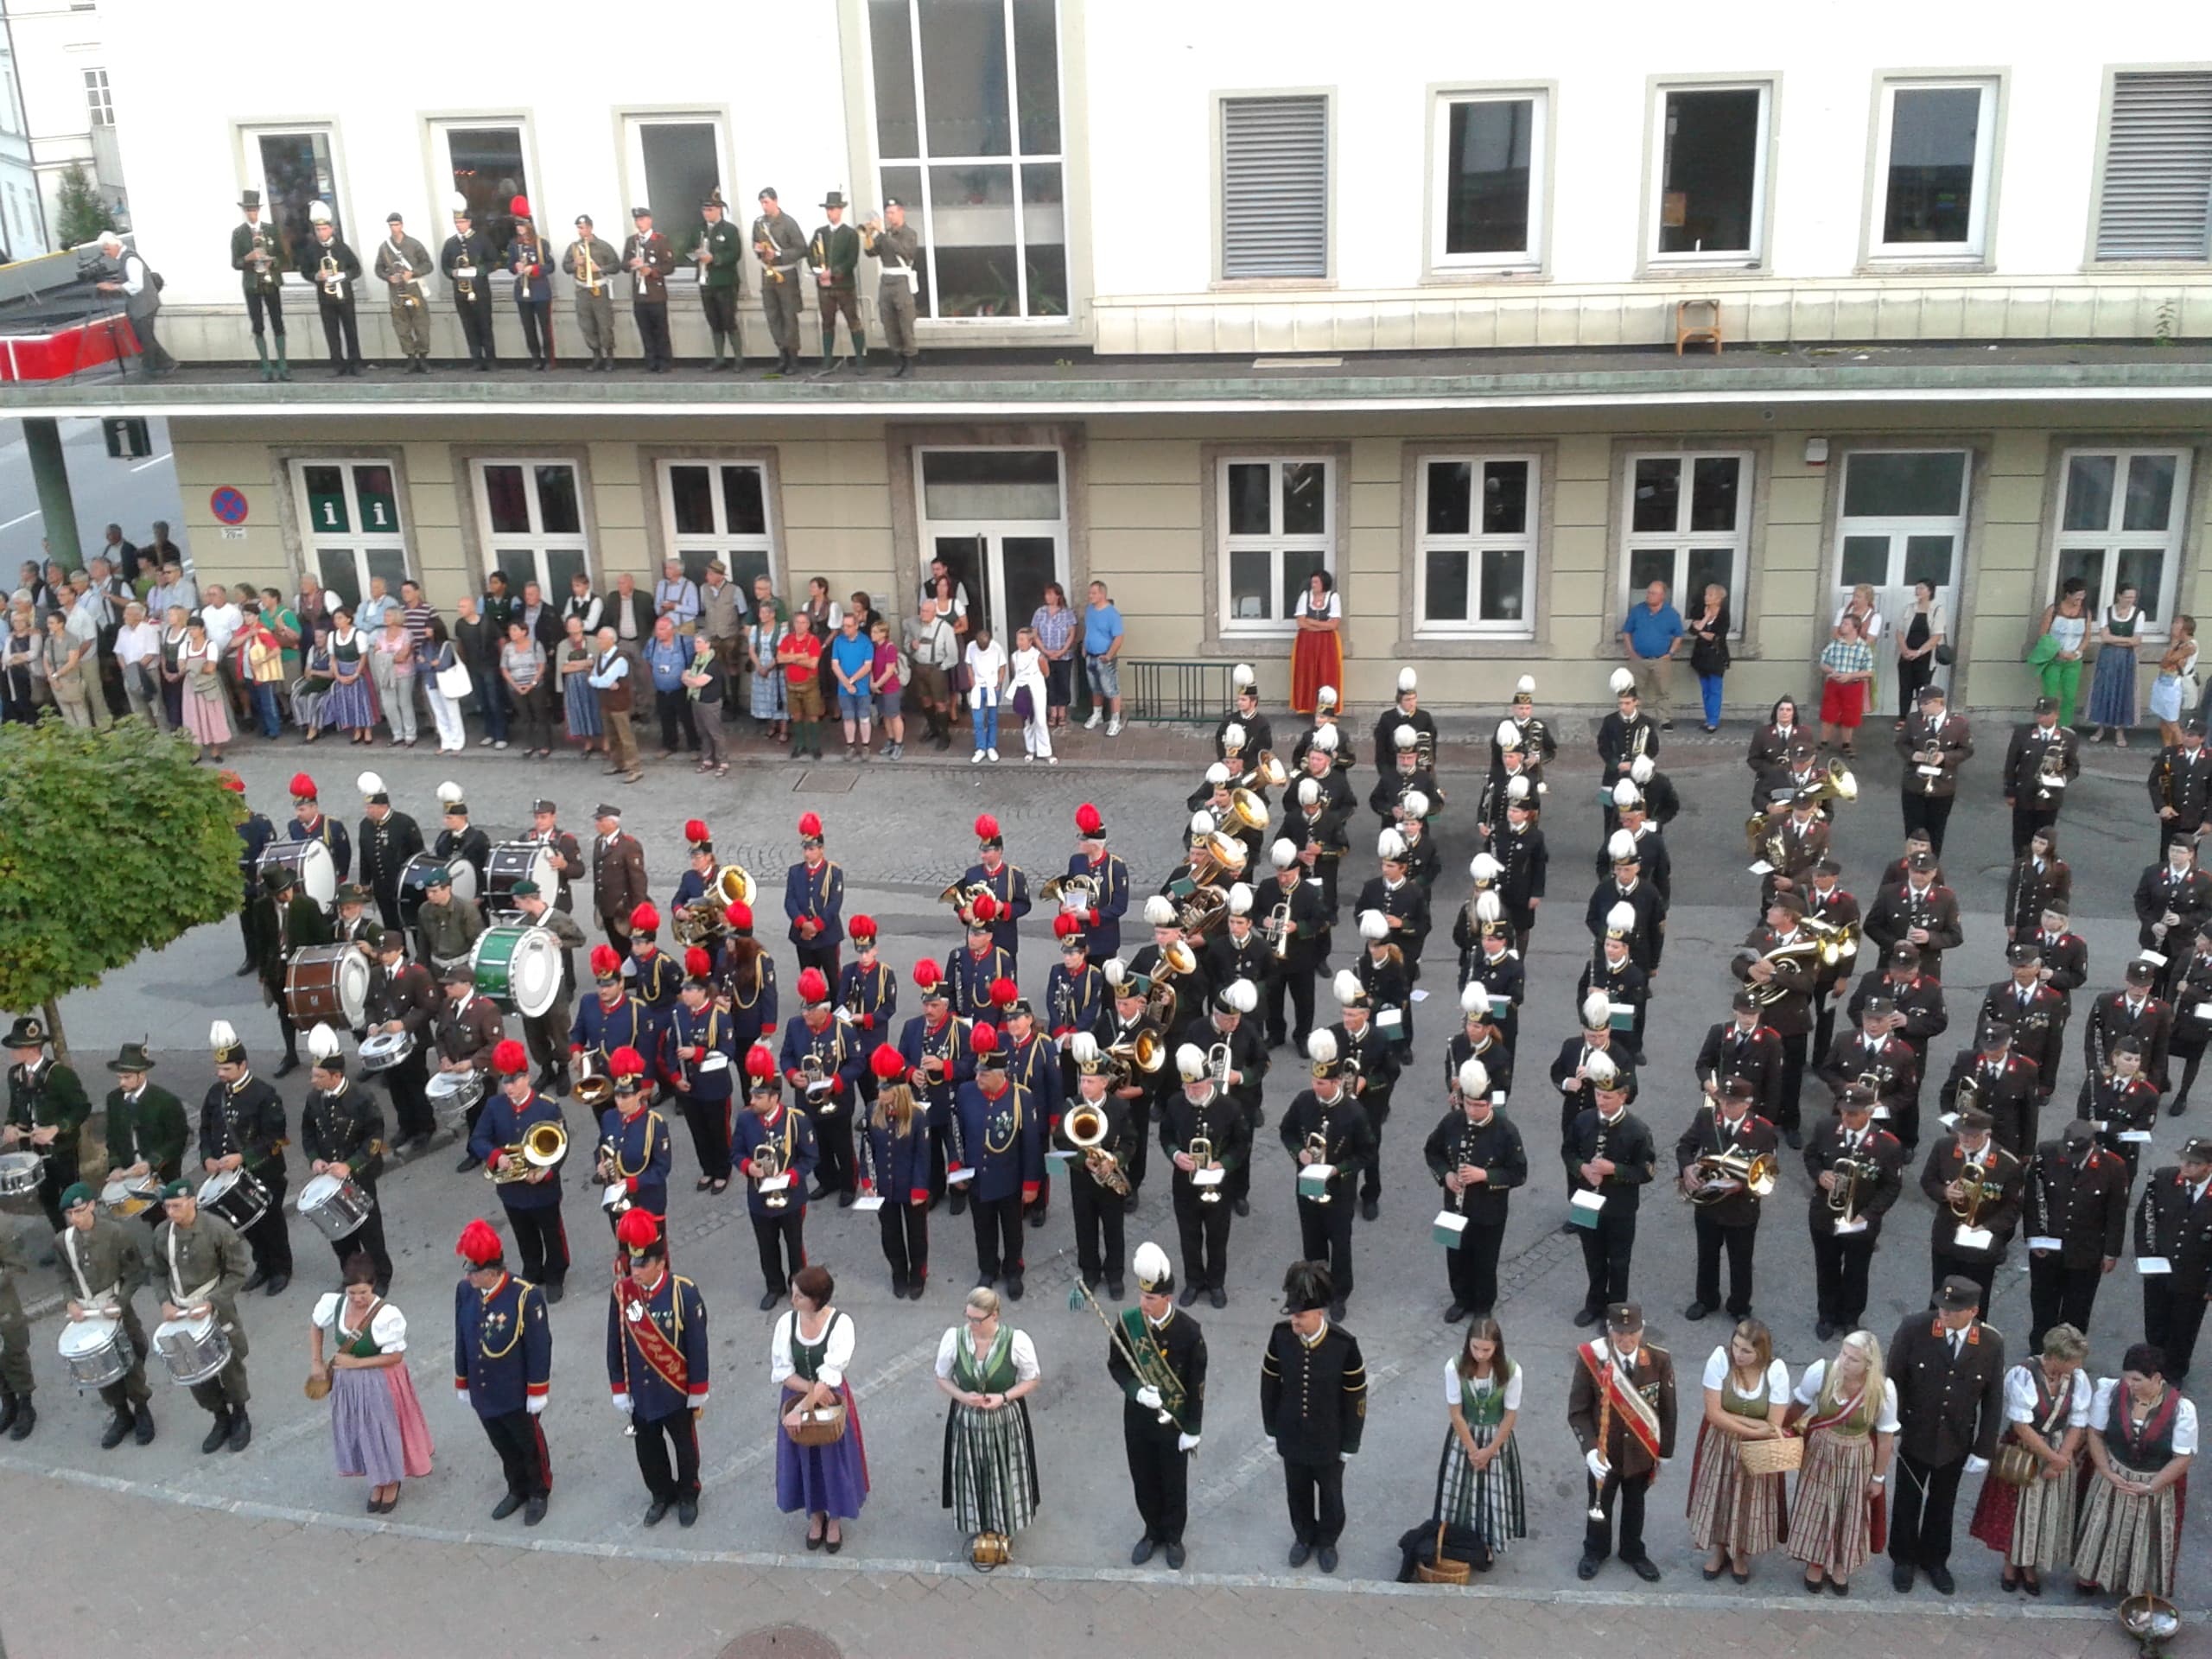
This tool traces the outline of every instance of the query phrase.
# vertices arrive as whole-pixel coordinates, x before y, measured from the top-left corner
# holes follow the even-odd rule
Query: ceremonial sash
[[[654,1292],[648,1292],[627,1274],[620,1281],[616,1293],[623,1306],[623,1325],[629,1341],[649,1368],[677,1395],[688,1395],[688,1368],[682,1351],[652,1316],[651,1303]],[[663,1286],[669,1291],[672,1309],[680,1332],[681,1302],[671,1274],[664,1277]]]
[[[1808,1438],[1815,1432],[1824,1429],[1835,1429],[1853,1417],[1858,1412],[1864,1396],[1863,1389],[1845,1400],[1840,1400],[1828,1415],[1810,1417],[1802,1424],[1801,1432]]]
[[[1153,1326],[1140,1308],[1125,1308],[1120,1311],[1120,1319],[1125,1338],[1136,1363],[1137,1382],[1157,1388],[1163,1396],[1163,1403],[1171,1410],[1179,1404],[1185,1391]]]
[[[1596,1383],[1611,1402],[1614,1418],[1644,1449],[1655,1463],[1662,1459],[1660,1427],[1654,1408],[1637,1389],[1625,1383],[1610,1353],[1602,1360],[1597,1356],[1595,1342],[1580,1345],[1577,1354]]]

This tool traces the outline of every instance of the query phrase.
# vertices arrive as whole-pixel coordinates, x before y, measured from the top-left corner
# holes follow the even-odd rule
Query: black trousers
[[[2145,1341],[2161,1348],[2166,1356],[2165,1378],[2177,1386],[2190,1370],[2194,1350],[2206,1312],[2205,1287],[2202,1281],[2176,1283],[2174,1274],[2171,1274],[2144,1276],[2143,1291]]]
[[[403,925],[398,905],[397,878],[396,874],[387,880],[376,883],[372,888],[383,927],[388,931],[397,930]]]
[[[1203,1201],[1204,1190],[1191,1186],[1185,1180],[1176,1181],[1173,1198],[1186,1282],[1205,1289],[1225,1289],[1230,1227],[1234,1216],[1234,1202],[1225,1194],[1216,1204]]]
[[[356,305],[350,290],[343,300],[334,302],[318,291],[318,307],[330,362],[359,365],[362,359],[359,341]]]
[[[547,1497],[550,1487],[550,1453],[538,1420],[524,1409],[480,1418],[485,1432],[500,1461],[508,1492],[520,1497]]]
[[[737,334],[737,289],[734,286],[719,288],[703,287],[700,289],[703,314],[719,345],[719,336],[725,334],[734,336]]]
[[[455,306],[471,360],[489,364],[497,362],[493,323],[493,304],[488,287],[482,287],[473,300],[455,295]]]
[[[280,1162],[253,1171],[269,1194],[268,1208],[254,1225],[243,1232],[257,1268],[268,1277],[292,1274],[293,1260],[284,1207],[289,1185],[287,1173]]]
[[[1356,1209],[1350,1181],[1335,1185],[1327,1203],[1300,1196],[1297,1201],[1303,1258],[1309,1261],[1327,1260],[1338,1300],[1348,1300],[1355,1286],[1351,1241]]]
[[[690,753],[697,753],[699,747],[699,739],[688,691],[680,690],[674,691],[655,691],[656,706],[661,728],[663,750],[677,751],[679,732],[683,741],[681,747]]]
[[[1270,977],[1266,988],[1267,1033],[1271,1046],[1287,1039],[1294,1042],[1302,1054],[1306,1039],[1313,1026],[1315,991],[1313,970],[1310,968],[1298,969],[1286,965],[1282,971]],[[1288,992],[1292,1017],[1286,1027],[1284,1008],[1286,988]]]
[[[1815,1022],[1808,1052],[1810,1056],[1825,1057],[1831,1052],[1838,1008],[1847,1002],[1849,988],[1848,981],[1841,982],[1846,994],[1842,998],[1830,996],[1830,986],[1820,986],[1814,1000]]]
[[[1694,1216],[1697,1254],[1695,1300],[1709,1308],[1722,1306],[1719,1287],[1720,1258],[1725,1247],[1728,1261],[1729,1291],[1725,1305],[1727,1313],[1740,1319],[1750,1314],[1753,1299],[1753,1262],[1758,1229],[1756,1221],[1747,1225],[1724,1226],[1706,1210],[1697,1210]]]
[[[1901,798],[1903,824],[1908,833],[1916,829],[1925,829],[1933,853],[1940,858],[1948,821],[1955,799],[1955,796],[1929,796],[1916,792],[1911,786],[1912,779],[1908,776],[1905,790]]]
[[[729,1098],[708,1099],[678,1090],[677,1096],[691,1135],[702,1176],[710,1179],[729,1179],[733,1172],[730,1121],[732,1103]]]
[[[908,1202],[904,1196],[887,1196],[882,1208],[878,1213],[884,1255],[893,1274],[895,1286],[926,1281],[929,1257],[928,1205]]]
[[[1938,1251],[1931,1253],[1931,1299],[1941,1288],[1944,1279],[1952,1274],[1961,1275],[1974,1281],[1980,1288],[1979,1317],[1986,1320],[1997,1266],[1996,1261],[1976,1261],[1957,1258]]]
[[[543,358],[550,361],[552,357],[553,337],[550,295],[544,301],[518,302],[517,309],[526,347],[534,361]]]
[[[2015,807],[2011,812],[2012,854],[2016,860],[2024,854],[2036,833],[2056,823],[2058,815],[2056,809],[2026,809]]]
[[[690,1409],[685,1408],[655,1420],[632,1415],[637,1461],[649,1494],[656,1503],[674,1503],[688,1500],[696,1501],[701,1490],[699,1476],[700,1460],[696,1421]]]
[[[811,942],[794,941],[792,946],[798,973],[810,967],[821,971],[827,983],[833,990],[837,986],[841,969],[841,943],[836,939],[824,938]]]
[[[65,1225],[60,1199],[61,1194],[79,1179],[79,1169],[73,1154],[68,1157],[49,1157],[43,1166],[37,1196],[39,1204],[52,1233],[58,1234]],[[157,1205],[151,1207],[157,1211],[162,1207]]]
[[[1943,1465],[1925,1464],[1899,1446],[1896,1459],[1897,1472],[1891,1482],[1889,1553],[1892,1563],[1924,1569],[1946,1565],[1952,1548],[1954,1510],[1966,1459]]]
[[[753,1213],[750,1217],[756,1241],[765,1289],[781,1294],[788,1291],[790,1276],[806,1264],[804,1236],[804,1205],[797,1202],[772,1214]]]
[[[520,1260],[520,1276],[530,1282],[548,1287],[563,1284],[570,1266],[570,1255],[560,1204],[538,1207],[504,1206]]]
[[[972,1197],[968,1206],[976,1239],[979,1279],[987,1281],[1001,1276],[1014,1277],[1024,1274],[1022,1203],[1019,1191],[992,1201]]]
[[[1462,1234],[1459,1249],[1446,1251],[1446,1262],[1452,1300],[1474,1315],[1488,1315],[1494,1310],[1497,1297],[1497,1267],[1505,1231],[1504,1223],[1487,1224],[1471,1222]]]
[[[1586,1282],[1584,1308],[1601,1312],[1610,1304],[1628,1299],[1631,1260],[1637,1230],[1637,1211],[1618,1211],[1611,1199],[1592,1228],[1578,1229],[1586,1269]]]
[[[1125,1236],[1126,1204],[1120,1195],[1103,1189],[1088,1174],[1071,1166],[1067,1179],[1079,1267],[1086,1282],[1095,1284],[1102,1278],[1115,1284],[1123,1281],[1126,1259]],[[1185,1273],[1194,1271],[1186,1255]]]
[[[671,363],[669,326],[666,304],[647,302],[641,300],[633,303],[633,314],[640,336],[642,353],[648,367],[666,366]]]
[[[1379,1202],[1381,1188],[1382,1146],[1384,1128],[1390,1115],[1390,1106],[1387,1098],[1378,1103],[1362,1097],[1375,1139],[1372,1154],[1363,1167],[1360,1182],[1362,1200]]]
[[[851,1102],[831,1101],[832,1109],[825,1112],[807,1111],[814,1127],[819,1155],[816,1175],[818,1185],[825,1190],[841,1192],[856,1190],[854,1107]]]
[[[246,290],[245,296],[251,333],[257,340],[264,336],[264,308],[267,331],[281,341],[286,338],[280,287],[265,292],[254,289]]]
[[[279,1029],[284,1056],[290,1059],[297,1059],[297,1029],[289,1012],[283,985],[279,983],[276,988],[272,1007]]]
[[[1800,1033],[1780,1038],[1783,1062],[1776,1128],[1782,1132],[1797,1131],[1801,1125],[1801,1100],[1810,1034]]]
[[[1647,1558],[1643,1538],[1648,1478],[1624,1481],[1617,1471],[1609,1471],[1602,1485],[1585,1471],[1588,1506],[1603,1509],[1603,1516],[1586,1516],[1583,1552],[1586,1556],[1601,1560],[1616,1552],[1615,1530],[1618,1526],[1618,1554],[1622,1560],[1631,1563]]]
[[[1814,1212],[1811,1241],[1815,1272],[1818,1319],[1847,1332],[1859,1328],[1866,1306],[1870,1264],[1877,1245],[1871,1232],[1839,1236],[1833,1231],[1833,1214],[1823,1206]]]
[[[435,1128],[435,1114],[426,1098],[427,1057],[419,1045],[408,1057],[384,1072],[393,1104],[396,1137],[400,1140],[433,1134]]]
[[[328,1241],[342,1273],[347,1261],[356,1254],[365,1254],[372,1260],[378,1287],[388,1285],[395,1271],[386,1244],[382,1204],[378,1200],[361,1225],[345,1237]],[[377,1198],[373,1188],[367,1188],[372,1201]]]
[[[1294,1537],[1315,1548],[1333,1547],[1341,1535],[1345,1517],[1342,1491],[1344,1465],[1341,1459],[1316,1463],[1285,1459],[1283,1466],[1288,1510]]]
[[[2101,1262],[2084,1268],[2064,1267],[2057,1252],[2031,1253],[2029,1259],[2031,1325],[2026,1352],[2039,1355],[2045,1332],[2055,1324],[2064,1323],[2086,1334],[2102,1276]]]
[[[1148,1092],[1125,1103],[1127,1109],[1124,1132],[1121,1141],[1122,1172],[1129,1184],[1128,1202],[1134,1204],[1146,1177],[1154,1136],[1151,1133],[1154,1107],[1154,1096]]]
[[[1160,1545],[1180,1545],[1187,1516],[1188,1454],[1177,1450],[1178,1429],[1157,1423],[1157,1414],[1127,1403],[1123,1415],[1125,1450],[1136,1506],[1149,1538]]]

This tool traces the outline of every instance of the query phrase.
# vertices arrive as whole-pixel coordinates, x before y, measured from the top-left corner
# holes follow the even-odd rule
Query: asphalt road
[[[150,455],[137,461],[109,457],[99,422],[71,418],[59,423],[77,512],[80,550],[88,558],[103,542],[105,524],[118,522],[134,544],[146,542],[153,519],[165,519],[172,524],[171,538],[189,552],[165,420],[149,420]],[[41,556],[45,531],[20,421],[0,420],[0,569],[11,587],[22,561]]]

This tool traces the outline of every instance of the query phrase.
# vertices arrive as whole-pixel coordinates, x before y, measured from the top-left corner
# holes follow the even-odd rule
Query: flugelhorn
[[[1192,1164],[1193,1173],[1211,1167],[1215,1155],[1213,1145],[1209,1137],[1200,1135],[1192,1137],[1185,1149]],[[1206,1185],[1199,1193],[1198,1201],[1206,1204],[1218,1204],[1221,1200],[1219,1184]]]
[[[1734,1147],[1698,1157],[1685,1173],[1689,1180],[1682,1192],[1683,1200],[1702,1206],[1719,1203],[1732,1195],[1732,1188],[1738,1183],[1755,1198],[1764,1198],[1773,1192],[1777,1179],[1777,1165],[1774,1154]]]

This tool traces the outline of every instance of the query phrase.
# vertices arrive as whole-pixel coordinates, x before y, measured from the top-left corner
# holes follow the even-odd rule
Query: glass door
[[[1954,642],[1962,620],[1956,601],[1965,537],[1968,452],[1951,451],[1862,451],[1847,454],[1839,532],[1837,582],[1830,598],[1830,617],[1861,583],[1871,586],[1885,628],[1878,650],[1879,686],[1892,686],[1898,632],[1912,610],[1916,584],[1926,580],[1949,613]],[[1948,684],[1947,671],[1938,669],[1938,680]],[[1827,629],[1816,630],[1824,644]]]
[[[1025,625],[1042,602],[1046,584],[1067,582],[1065,486],[1059,454],[1056,449],[922,449],[917,460],[924,525],[925,584],[932,562],[943,562],[948,575],[966,594],[970,612],[988,619],[995,639],[1011,654],[1015,628]]]

